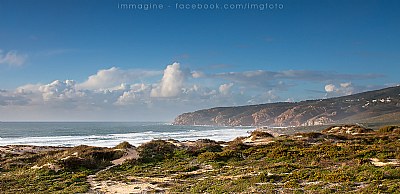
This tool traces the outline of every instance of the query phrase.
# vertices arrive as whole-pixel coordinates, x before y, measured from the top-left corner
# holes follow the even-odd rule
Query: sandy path
[[[135,148],[129,148],[125,150],[125,152],[124,156],[118,159],[112,161],[113,165],[109,166],[108,167],[97,172],[96,174],[87,176],[87,180],[88,181],[91,187],[88,193],[120,193],[122,194],[127,193],[125,194],[132,193],[143,193],[151,189],[155,188],[155,186],[145,182],[136,182],[128,184],[115,181],[105,180],[107,181],[99,181],[95,180],[97,175],[114,167],[118,165],[120,165],[125,161],[131,159],[136,159],[139,157],[137,152]]]
[[[120,158],[112,161],[113,165],[113,166],[122,164],[125,160],[134,159],[138,159],[139,156],[137,150],[134,148],[127,148],[125,154]]]

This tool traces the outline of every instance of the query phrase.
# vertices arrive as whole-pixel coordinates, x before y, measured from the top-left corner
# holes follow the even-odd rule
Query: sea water
[[[124,141],[136,146],[154,139],[173,139],[181,141],[203,139],[210,139],[218,141],[228,141],[240,136],[248,136],[248,132],[255,129],[252,127],[232,127],[210,126],[182,126],[172,125],[168,123],[160,122],[0,122],[0,146],[9,145],[26,145],[49,146],[68,146],[87,145],[105,147],[112,147]]]

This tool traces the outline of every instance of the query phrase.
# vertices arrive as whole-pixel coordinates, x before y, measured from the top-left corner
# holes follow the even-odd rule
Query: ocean
[[[124,141],[136,146],[154,139],[173,139],[181,141],[187,140],[208,139],[219,141],[228,141],[240,136],[248,136],[248,132],[254,130],[254,127],[230,127],[208,126],[177,126],[162,122],[0,122],[0,146],[9,145],[26,145],[49,146],[68,146],[87,145],[103,147],[112,147]]]

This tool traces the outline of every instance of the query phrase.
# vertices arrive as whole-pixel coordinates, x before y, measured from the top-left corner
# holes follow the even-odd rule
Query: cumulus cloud
[[[122,90],[126,91],[124,90],[129,90],[131,86],[125,83],[120,83],[122,84],[112,87],[111,87],[105,90],[111,91],[115,91]]]
[[[151,93],[151,97],[175,97],[179,95],[182,91],[183,86],[185,78],[185,74],[181,69],[180,64],[175,62],[174,64],[168,65],[164,71],[164,73],[160,83],[154,88],[152,89]]]
[[[17,51],[13,50],[9,51],[5,53],[1,50],[0,51],[0,64],[4,64],[12,66],[18,66],[22,65],[26,62],[27,56],[28,55],[19,54]]]
[[[16,87],[16,91],[18,91],[22,93],[32,93],[34,91],[38,91],[39,89],[42,85],[40,84],[27,84],[22,86],[21,86],[17,88]]]
[[[362,92],[368,91],[381,89],[387,87],[396,86],[392,84],[388,85],[387,84],[381,85],[358,85],[354,84],[351,82],[343,82],[345,83],[333,84],[329,84],[325,85],[325,92],[326,92],[325,96],[328,97],[333,97],[346,95],[350,95]]]
[[[335,91],[336,88],[335,85],[331,84],[327,84],[329,85],[325,85],[325,91],[327,92],[331,92]]]
[[[48,83],[29,84],[21,86],[13,90],[0,90],[0,113],[20,108],[22,112],[27,109],[42,113],[45,109],[52,113],[65,111],[67,116],[72,113],[84,115],[83,113],[92,113],[94,119],[102,110],[104,115],[109,116],[111,110],[116,113],[115,117],[123,115],[125,119],[133,115],[144,117],[145,111],[149,119],[155,114],[171,115],[194,110],[219,106],[232,106],[248,104],[254,104],[290,100],[303,100],[309,93],[294,95],[293,90],[285,90],[290,87],[294,87],[301,81],[311,83],[325,89],[313,97],[320,98],[325,94],[330,97],[334,96],[345,95],[376,88],[356,86],[349,81],[353,79],[371,79],[379,76],[370,74],[360,75],[339,74],[329,72],[303,71],[292,70],[284,71],[270,71],[260,70],[240,72],[228,72],[209,74],[199,71],[192,71],[185,69],[178,63],[174,63],[167,66],[164,70],[154,71],[131,69],[126,70],[115,67],[98,70],[95,74],[91,75],[83,82],[79,82],[72,80],[58,80]]]
[[[329,84],[325,85],[325,91],[327,92],[327,96],[335,96],[346,95],[350,95],[361,91],[352,86],[354,85],[350,82],[344,82],[346,83],[341,83],[337,86],[333,84]]]
[[[135,104],[142,103],[148,100],[151,86],[141,83],[143,84],[137,84],[131,85],[129,90],[125,90],[121,96],[119,96],[117,100],[114,104],[117,105],[131,105]]]
[[[66,80],[64,81],[56,80],[51,83],[39,87],[39,91],[42,93],[43,99],[44,101],[59,100],[78,99],[76,98],[84,97],[85,93],[81,91],[76,90],[76,82],[72,80]]]
[[[125,92],[120,96],[115,104],[120,105],[132,104],[136,99],[137,98],[134,91],[127,91]]]
[[[230,94],[232,86],[233,86],[233,83],[228,83],[230,84],[223,84],[219,86],[219,91],[222,95],[226,95]]]
[[[200,78],[205,77],[205,74],[203,72],[197,71],[193,71],[192,73],[192,77],[195,78]]]
[[[0,106],[6,106],[15,105],[19,106],[26,105],[30,102],[30,100],[27,96],[22,93],[18,92],[19,91],[12,92],[5,90],[0,90]]]
[[[139,70],[122,70],[116,67],[111,67],[113,68],[99,70],[95,75],[91,75],[86,81],[78,85],[79,88],[86,89],[104,89],[112,87],[119,85],[123,83],[134,83],[135,81],[150,77],[157,76],[161,74],[163,72],[159,71]]]

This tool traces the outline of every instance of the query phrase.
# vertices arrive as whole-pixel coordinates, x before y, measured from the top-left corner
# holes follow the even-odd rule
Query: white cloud
[[[331,92],[335,91],[335,87],[336,89],[335,85],[331,84],[327,84],[329,85],[325,85],[325,91],[327,92]]]
[[[132,104],[136,99],[137,98],[134,91],[127,91],[125,92],[120,96],[115,104],[120,105]]]
[[[4,90],[0,90],[0,106],[11,106],[15,105],[20,106],[29,104],[30,100],[26,95],[17,91],[13,92],[8,91]]]
[[[111,67],[113,68],[99,70],[95,75],[91,75],[86,81],[78,85],[78,88],[85,89],[105,89],[109,88],[125,83],[133,83],[138,80],[144,79],[144,78],[156,76],[161,74],[161,71],[136,70],[122,70],[116,67]]]
[[[346,82],[348,83],[340,83],[340,86],[343,88],[347,88],[351,86],[353,84],[350,82]]]
[[[248,99],[247,103],[252,104],[258,104],[267,103],[276,102],[281,100],[281,98],[277,95],[275,90],[268,90],[258,95],[253,97],[249,100]],[[287,100],[291,100],[289,97]]]
[[[19,87],[14,90],[0,90],[0,114],[7,112],[6,110],[18,110],[27,115],[31,111],[32,118],[39,115],[42,119],[58,117],[60,121],[72,117],[84,120],[89,119],[97,120],[97,116],[104,115],[100,119],[114,118],[117,120],[121,118],[134,120],[138,118],[161,118],[172,117],[183,112],[218,106],[232,106],[250,104],[256,104],[281,101],[286,99],[290,101],[302,99],[298,95],[292,96],[293,92],[284,89],[296,86],[298,81],[317,83],[323,86],[328,97],[350,94],[372,88],[354,86],[345,75],[335,74],[325,74],[316,72],[300,71],[293,70],[276,72],[262,70],[241,72],[228,72],[216,74],[207,74],[203,72],[186,70],[178,63],[169,64],[163,71],[152,71],[133,69],[124,70],[116,67],[102,69],[91,75],[83,82],[78,82],[71,80],[56,80],[50,83],[28,84]],[[322,78],[331,78],[335,76],[336,82],[330,83]],[[60,112],[60,115],[53,114]]]
[[[327,92],[327,96],[333,96],[348,95],[355,94],[353,93],[360,92],[354,88],[351,82],[346,82],[344,83],[340,83],[339,86],[332,84],[325,85],[325,91]]]
[[[292,82],[294,86],[298,81],[311,82],[318,82],[325,83],[331,81],[355,80],[360,79],[373,79],[377,78],[382,77],[382,75],[376,74],[343,74],[331,72],[310,71],[300,70],[271,71],[261,70],[253,70],[255,71],[235,72],[229,72],[214,74],[207,75],[206,77],[211,78],[218,78],[230,81],[246,87],[255,87],[269,90],[274,89],[285,89],[290,86],[290,82]],[[289,85],[283,84],[281,83],[286,83],[286,80]]]
[[[113,87],[107,89],[107,90],[111,91],[115,91],[124,90],[122,91],[128,90],[130,89],[130,85],[129,85],[125,83],[121,83],[120,85]]]
[[[9,51],[4,54],[2,50],[0,50],[0,64],[4,64],[12,66],[18,66],[22,65],[26,62],[27,56],[28,55],[23,55],[18,53],[17,51],[13,50]]]
[[[233,83],[228,83],[230,84],[223,84],[219,86],[219,91],[222,95],[226,95],[230,94],[231,91],[230,91],[233,85]]]
[[[205,77],[205,74],[203,72],[197,71],[193,71],[192,73],[192,77],[195,78],[200,78]]]
[[[81,91],[76,90],[75,85],[76,87],[76,85],[75,81],[71,80],[59,81],[61,80],[56,80],[51,83],[46,85],[39,86],[39,90],[42,94],[43,98],[44,101],[59,100],[75,99],[80,97],[84,97],[85,93]]]
[[[19,91],[21,93],[32,93],[34,91],[38,91],[41,85],[42,84],[27,84],[22,86],[21,86],[16,89],[16,91]]]
[[[156,87],[152,89],[151,93],[151,97],[174,97],[178,96],[181,92],[184,84],[185,76],[184,72],[180,69],[180,64],[175,62],[174,64],[168,65],[164,71],[164,74],[162,78],[160,83]]]
[[[150,90],[150,86],[142,83],[143,84],[136,84],[129,86],[130,90],[124,91],[122,95],[118,97],[117,101],[113,104],[118,105],[131,105],[148,101]]]

